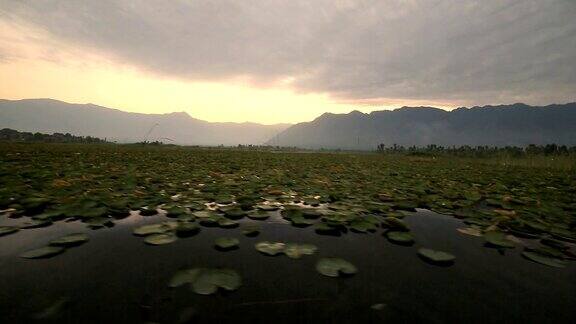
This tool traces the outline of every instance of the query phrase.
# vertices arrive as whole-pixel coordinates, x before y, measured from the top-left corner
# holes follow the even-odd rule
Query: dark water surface
[[[135,226],[167,220],[164,216],[145,217],[134,215],[120,221],[111,229],[89,230],[80,222],[60,222],[46,228],[25,230],[0,238],[0,323],[41,322],[68,323],[129,323],[156,322],[160,323],[199,322],[356,322],[413,321],[442,323],[483,322],[576,323],[576,267],[573,261],[564,269],[551,268],[522,259],[520,247],[501,255],[498,250],[483,247],[483,239],[458,233],[455,228],[464,227],[459,220],[425,211],[421,211],[405,218],[418,242],[410,248],[389,243],[380,233],[368,234],[349,233],[340,237],[319,236],[310,228],[294,228],[275,217],[268,221],[243,220],[242,223],[259,223],[262,231],[258,237],[250,238],[241,235],[241,229],[202,228],[200,234],[163,246],[146,246],[141,238],[130,234]],[[210,296],[196,295],[186,286],[171,290],[166,285],[176,270],[193,267],[225,267],[234,269],[243,277],[243,285],[238,291]],[[17,256],[24,251],[46,245],[49,240],[74,232],[87,232],[91,241],[50,259],[28,260]],[[295,260],[283,256],[273,257],[263,256],[252,245],[263,240],[317,244],[318,254]],[[342,257],[358,266],[359,272],[351,278],[327,278],[316,272],[315,264],[319,257]],[[452,267],[439,267],[425,263],[415,254],[420,246],[450,252],[458,257]],[[221,236],[239,237],[240,249],[221,253],[212,247],[214,239]],[[58,317],[42,321],[32,320],[33,316],[58,300],[67,300]],[[7,225],[17,221],[0,217],[0,224]],[[371,309],[373,304],[383,304],[380,310]]]

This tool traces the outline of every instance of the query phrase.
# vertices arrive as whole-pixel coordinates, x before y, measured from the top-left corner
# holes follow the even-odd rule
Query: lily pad
[[[167,208],[166,211],[166,215],[169,217],[179,217],[180,215],[184,215],[188,213],[187,209],[183,207],[173,206],[175,207]]]
[[[140,215],[143,216],[150,216],[157,215],[158,213],[158,212],[155,208],[151,207],[145,207],[140,209]]]
[[[269,218],[270,217],[270,213],[262,210],[255,210],[250,212],[246,215],[251,219],[258,220],[264,220]]]
[[[174,274],[170,281],[168,285],[171,288],[176,288],[191,282],[192,278],[190,269],[185,269],[187,270],[181,270]]]
[[[395,217],[385,217],[383,223],[383,225],[393,230],[398,231],[409,231],[409,229],[407,225],[401,220]]]
[[[548,266],[558,268],[563,268],[566,266],[566,262],[562,260],[541,254],[536,252],[530,251],[524,251],[523,253],[522,251],[522,256],[532,261]]]
[[[230,219],[224,218],[222,218],[218,220],[218,226],[222,227],[223,228],[234,228],[239,226],[239,223]]]
[[[260,232],[260,228],[258,226],[252,225],[251,225],[244,227],[242,230],[242,234],[246,236],[251,237],[257,236]]]
[[[283,253],[285,248],[286,244],[279,242],[272,242],[264,241],[256,244],[255,245],[256,250],[257,250],[262,253],[272,256],[274,256],[278,254]]]
[[[237,248],[239,244],[239,240],[235,238],[227,237],[220,237],[222,238],[217,238],[215,241],[215,246],[220,249],[225,250],[234,249],[232,248]]]
[[[91,218],[84,222],[90,227],[90,228],[95,229],[101,228],[113,225],[113,223],[110,218],[100,217],[93,217],[95,218]]]
[[[300,227],[306,227],[314,224],[315,222],[314,220],[305,218],[301,215],[297,215],[290,218],[290,220],[293,226]]]
[[[341,235],[341,230],[337,227],[327,225],[329,224],[324,223],[320,223],[315,225],[315,232],[318,234],[322,235],[339,236]]]
[[[141,236],[145,236],[155,234],[161,234],[165,233],[171,229],[165,225],[166,224],[160,223],[158,224],[150,224],[141,226],[134,229],[133,234],[136,235]]]
[[[257,208],[262,211],[275,211],[279,209],[281,207],[275,204],[266,204],[264,205],[258,205]]]
[[[516,246],[513,242],[506,238],[506,234],[502,232],[496,231],[489,231],[485,233],[484,232],[484,237],[487,243],[494,246],[498,247],[507,248],[513,248]]]
[[[386,237],[392,242],[400,244],[406,245],[414,243],[414,237],[411,232],[390,231],[386,233]]]
[[[66,235],[59,238],[53,240],[49,242],[50,245],[55,246],[66,246],[64,247],[73,246],[77,246],[85,243],[88,242],[89,238],[87,234],[81,233],[75,233],[67,235]]]
[[[177,240],[177,236],[171,233],[168,233],[164,234],[154,234],[147,236],[144,240],[145,243],[152,245],[163,245],[172,243],[176,241]]]
[[[472,236],[481,237],[482,235],[480,229],[472,227],[467,227],[463,228],[458,228],[457,231],[463,234],[469,235]]]
[[[32,219],[32,220],[26,222],[22,225],[19,227],[23,229],[28,229],[46,227],[52,225],[52,221],[44,219]]]
[[[176,227],[176,232],[177,236],[184,237],[195,235],[200,232],[200,228],[197,224],[189,222],[179,222],[178,227]]]
[[[426,248],[421,248],[418,250],[418,254],[425,260],[432,263],[441,264],[450,264],[454,262],[455,258],[455,256],[449,253],[441,251],[438,251]]]
[[[65,247],[55,246],[45,246],[47,247],[37,248],[39,249],[30,250],[21,254],[20,257],[30,259],[48,258],[62,253],[65,251]]]
[[[301,211],[302,215],[306,218],[311,219],[316,219],[322,216],[322,212],[320,210],[313,208],[302,208]]]
[[[3,236],[15,233],[19,231],[19,229],[18,227],[10,226],[0,226],[0,236]]]
[[[241,278],[237,272],[231,269],[193,268],[195,269],[183,270],[179,271],[174,275],[169,284],[169,286],[173,288],[181,286],[190,283],[194,292],[203,295],[209,295],[217,292],[219,288],[230,291],[238,289],[242,284]]]
[[[224,213],[227,218],[234,219],[240,219],[247,215],[247,212],[240,208],[234,208],[230,209],[227,209],[223,210]]]
[[[358,272],[356,267],[351,263],[343,259],[339,258],[321,258],[316,265],[316,270],[323,275],[331,277],[337,277],[341,275],[352,275]]]
[[[193,217],[194,216],[201,219],[204,218],[210,218],[214,216],[214,212],[206,210],[201,210],[203,211],[197,211],[193,213]]]
[[[290,258],[297,259],[298,259],[305,255],[310,255],[314,254],[317,250],[317,246],[310,244],[306,244],[288,243],[287,245],[286,243],[284,250],[284,254]]]

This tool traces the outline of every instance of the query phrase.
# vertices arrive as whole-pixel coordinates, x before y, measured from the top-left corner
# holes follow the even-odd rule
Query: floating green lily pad
[[[19,228],[14,226],[0,226],[0,236],[3,236],[15,233],[19,231]]]
[[[188,211],[186,208],[182,207],[175,206],[166,209],[166,215],[169,217],[178,217],[182,215],[184,215],[188,213]]]
[[[91,218],[84,222],[89,226],[87,227],[89,227],[93,229],[103,228],[104,227],[113,225],[113,223],[111,219],[103,217],[93,217],[95,218]]]
[[[498,247],[507,248],[514,248],[515,244],[507,238],[505,233],[497,231],[489,231],[485,233],[484,232],[484,237],[487,243],[494,246]]]
[[[170,281],[169,286],[173,288],[181,286],[190,283],[194,292],[203,295],[209,295],[217,292],[219,288],[230,291],[238,289],[242,284],[241,278],[237,272],[231,269],[220,269],[198,268],[187,270],[182,270],[177,272]]]
[[[458,228],[457,231],[463,234],[469,235],[472,236],[481,237],[482,235],[481,230],[477,228],[471,227],[466,227],[464,228]]]
[[[136,235],[141,236],[145,236],[155,234],[161,234],[165,233],[171,229],[163,223],[158,223],[160,224],[150,224],[141,226],[134,229],[133,234]]]
[[[226,249],[224,250],[235,248],[239,245],[239,240],[235,238],[227,237],[220,237],[222,238],[217,238],[215,241],[215,246],[221,249]]]
[[[438,251],[426,248],[419,248],[418,253],[421,257],[430,262],[434,263],[445,264],[449,264],[454,262],[455,258],[455,256],[449,253],[441,251]]]
[[[384,226],[396,231],[409,231],[409,229],[407,225],[401,220],[396,217],[385,217],[383,223]]]
[[[197,211],[193,213],[193,217],[194,216],[201,219],[204,218],[210,218],[214,216],[214,212],[206,210],[201,210],[203,211]]]
[[[315,231],[318,234],[322,235],[339,236],[340,236],[341,232],[341,231],[338,227],[327,225],[329,224],[323,223],[316,224]]]
[[[20,257],[30,259],[48,258],[62,253],[65,251],[65,247],[55,246],[45,246],[47,247],[37,248],[39,249],[30,250],[21,254]]]
[[[316,270],[323,275],[331,277],[337,277],[341,275],[351,275],[357,273],[357,268],[351,263],[343,259],[339,258],[321,258],[316,265]]]
[[[164,234],[154,234],[146,236],[144,240],[145,243],[152,245],[162,245],[169,244],[174,242],[178,239],[177,236],[172,233],[168,233]]]
[[[524,251],[523,253],[522,251],[522,256],[532,261],[548,266],[558,268],[563,268],[566,266],[566,262],[562,260],[535,252],[531,251]]]
[[[239,223],[230,219],[224,218],[222,218],[218,220],[218,226],[222,227],[223,228],[234,228],[239,226]]]
[[[158,210],[157,212],[156,208],[148,206],[149,207],[144,207],[140,209],[140,215],[143,216],[151,216],[156,215],[158,214]]]
[[[255,244],[255,248],[260,252],[271,256],[274,256],[278,254],[283,253],[285,248],[286,244],[279,242],[272,242],[264,241]]]
[[[250,219],[259,220],[264,220],[269,218],[270,217],[270,213],[266,211],[260,210],[253,210],[255,211],[250,211],[247,215]]]
[[[74,233],[72,234],[66,235],[56,239],[50,241],[49,244],[53,246],[66,246],[64,247],[72,246],[76,246],[88,242],[89,238],[87,234],[81,233]]]
[[[176,233],[178,236],[185,237],[194,235],[200,232],[200,228],[196,223],[188,222],[179,222],[177,227],[176,228]]]
[[[409,244],[414,243],[414,237],[411,232],[390,231],[386,233],[386,237],[391,241],[395,243],[404,244]]]
[[[252,225],[248,225],[250,226],[245,226],[242,230],[242,234],[246,236],[252,237],[256,236],[260,233],[260,229],[258,226]]]
[[[52,221],[44,219],[32,219],[32,220],[25,222],[22,226],[21,224],[20,228],[25,229],[30,229],[35,228],[46,227],[52,225]]]
[[[297,259],[298,259],[305,255],[310,255],[314,254],[317,250],[317,246],[310,244],[289,243],[285,245],[283,253],[290,258]]]
[[[223,210],[223,211],[226,217],[232,219],[240,219],[247,215],[247,212],[238,207],[234,207],[236,208],[226,209]]]
[[[266,204],[264,205],[258,205],[257,208],[262,211],[275,211],[279,209],[280,207],[280,206],[273,204]]]

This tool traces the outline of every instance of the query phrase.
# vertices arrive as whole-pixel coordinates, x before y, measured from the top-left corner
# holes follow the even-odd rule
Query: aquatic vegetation
[[[134,235],[131,239],[143,242],[142,248],[157,253],[184,248],[186,240],[227,262],[245,253],[266,262],[287,262],[283,258],[302,259],[298,266],[329,277],[346,277],[360,271],[355,265],[343,259],[318,256],[319,246],[324,253],[333,253],[324,247],[326,242],[360,240],[377,237],[379,243],[370,246],[370,253],[386,247],[439,266],[452,265],[456,257],[450,253],[423,248],[420,244],[435,246],[410,219],[418,208],[452,216],[460,239],[475,242],[479,248],[490,247],[508,258],[521,258],[518,253],[505,253],[505,249],[516,249],[528,263],[533,262],[553,268],[563,268],[573,259],[576,239],[576,177],[556,169],[499,166],[469,159],[465,162],[446,159],[415,159],[408,156],[387,156],[373,154],[281,153],[174,147],[137,147],[118,145],[91,146],[63,145],[9,145],[0,143],[3,149],[0,161],[0,218],[13,222],[0,225],[0,240],[10,240],[27,231],[46,231],[51,225],[72,222],[81,227],[78,232],[100,230],[92,235],[77,233],[45,239],[46,246],[21,253],[22,258],[32,259],[53,257],[96,238],[97,233],[108,235],[115,225]],[[194,292],[203,295],[238,289],[242,284],[241,276],[234,270],[202,267],[178,271],[169,283],[170,288],[189,284]],[[240,240],[253,244],[256,251],[244,248],[236,253],[218,253],[239,248]],[[305,240],[314,244],[298,242],[299,233],[311,234]],[[183,267],[189,267],[194,258],[183,258]],[[260,243],[252,238],[259,235],[264,238]],[[376,304],[372,310],[382,309],[384,304]],[[148,245],[169,245],[159,249]],[[264,256],[279,256],[275,261]],[[36,246],[22,246],[23,251]],[[458,249],[449,252],[460,254]]]
[[[303,244],[291,243],[287,243],[284,248],[284,254],[290,258],[297,259],[298,259],[305,255],[312,255],[317,251],[317,247],[315,245],[311,244]]]
[[[267,255],[274,256],[284,252],[285,246],[287,244],[280,242],[273,242],[263,241],[265,242],[260,242],[256,244],[255,245],[256,250]]]
[[[351,263],[343,259],[339,258],[321,258],[316,265],[316,270],[320,273],[325,276],[332,277],[337,277],[343,275],[352,275],[358,272],[357,268]]]
[[[15,233],[19,231],[19,228],[14,226],[0,226],[0,236],[2,236],[11,234]]]
[[[44,247],[27,251],[21,254],[20,257],[28,259],[32,259],[47,258],[63,253],[66,249],[64,247],[56,246],[48,246]]]
[[[238,239],[230,237],[220,237],[222,238],[217,238],[214,243],[215,246],[221,250],[228,250],[233,249],[238,247],[239,243],[240,243]]]
[[[216,293],[219,288],[230,291],[238,289],[242,284],[242,280],[239,274],[235,270],[219,268],[214,269],[210,268],[193,268],[195,269],[183,270],[176,273],[171,280],[168,287],[175,288],[186,284],[190,284],[193,291],[201,295],[208,295]]]
[[[441,251],[434,250],[426,248],[420,248],[418,251],[418,255],[428,262],[436,264],[452,264],[456,258],[455,256],[449,253]]]
[[[87,234],[81,233],[72,233],[74,234],[69,234],[56,239],[50,241],[49,244],[53,246],[65,246],[63,247],[77,246],[85,243],[89,241],[89,238]]]
[[[552,267],[558,268],[562,268],[566,266],[566,262],[558,258],[553,257],[549,255],[535,251],[525,251],[521,253],[525,258],[538,263]]]
[[[254,237],[260,234],[260,227],[255,225],[249,225],[242,228],[242,234],[249,237]]]
[[[154,234],[147,236],[144,240],[145,243],[152,245],[162,245],[169,244],[175,242],[178,238],[175,234],[171,233],[165,233],[161,234]]]
[[[415,240],[413,235],[409,232],[391,231],[387,232],[386,233],[386,237],[391,241],[395,243],[406,245],[410,245],[410,244],[414,243]]]
[[[489,231],[485,233],[484,232],[484,237],[487,243],[493,246],[505,248],[514,248],[515,244],[507,238],[507,236],[505,233],[497,231]]]

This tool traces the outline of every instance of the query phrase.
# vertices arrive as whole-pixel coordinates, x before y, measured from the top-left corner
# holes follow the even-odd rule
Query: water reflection
[[[458,233],[456,229],[463,226],[460,221],[426,211],[420,211],[405,218],[416,238],[416,243],[409,247],[394,245],[379,233],[369,234],[349,233],[339,237],[317,235],[312,228],[295,228],[286,224],[276,211],[266,222],[243,218],[240,227],[235,229],[205,228],[198,235],[164,246],[146,246],[141,237],[130,235],[135,226],[169,220],[163,215],[145,217],[135,214],[115,222],[116,226],[110,229],[90,230],[80,222],[59,222],[49,227],[25,230],[0,238],[0,323],[25,322],[31,316],[57,300],[64,298],[69,301],[57,319],[66,322],[111,322],[138,323],[144,321],[172,323],[187,319],[196,322],[230,321],[283,322],[304,321],[341,322],[417,321],[438,322],[488,321],[576,322],[576,274],[573,262],[566,269],[551,269],[520,258],[520,249],[511,250],[504,256],[494,249],[483,248],[483,239]],[[165,286],[173,273],[180,269],[200,266],[233,268],[243,276],[244,285],[238,291],[214,296],[197,296],[186,287],[171,290]],[[24,260],[17,256],[24,251],[42,246],[52,239],[73,232],[87,232],[90,236],[90,242],[56,257],[42,260]],[[318,254],[295,260],[283,256],[267,257],[256,251],[252,245],[262,240],[316,244],[319,249]],[[360,272],[351,278],[326,278],[315,272],[314,265],[319,257],[341,257],[355,264]],[[447,251],[457,256],[454,266],[443,268],[428,264],[417,258],[416,250],[421,247]],[[240,249],[221,253],[213,248],[213,241],[222,235],[240,239]],[[257,238],[241,235],[242,225],[259,224],[262,232]],[[17,224],[20,220],[1,218],[2,225]]]

